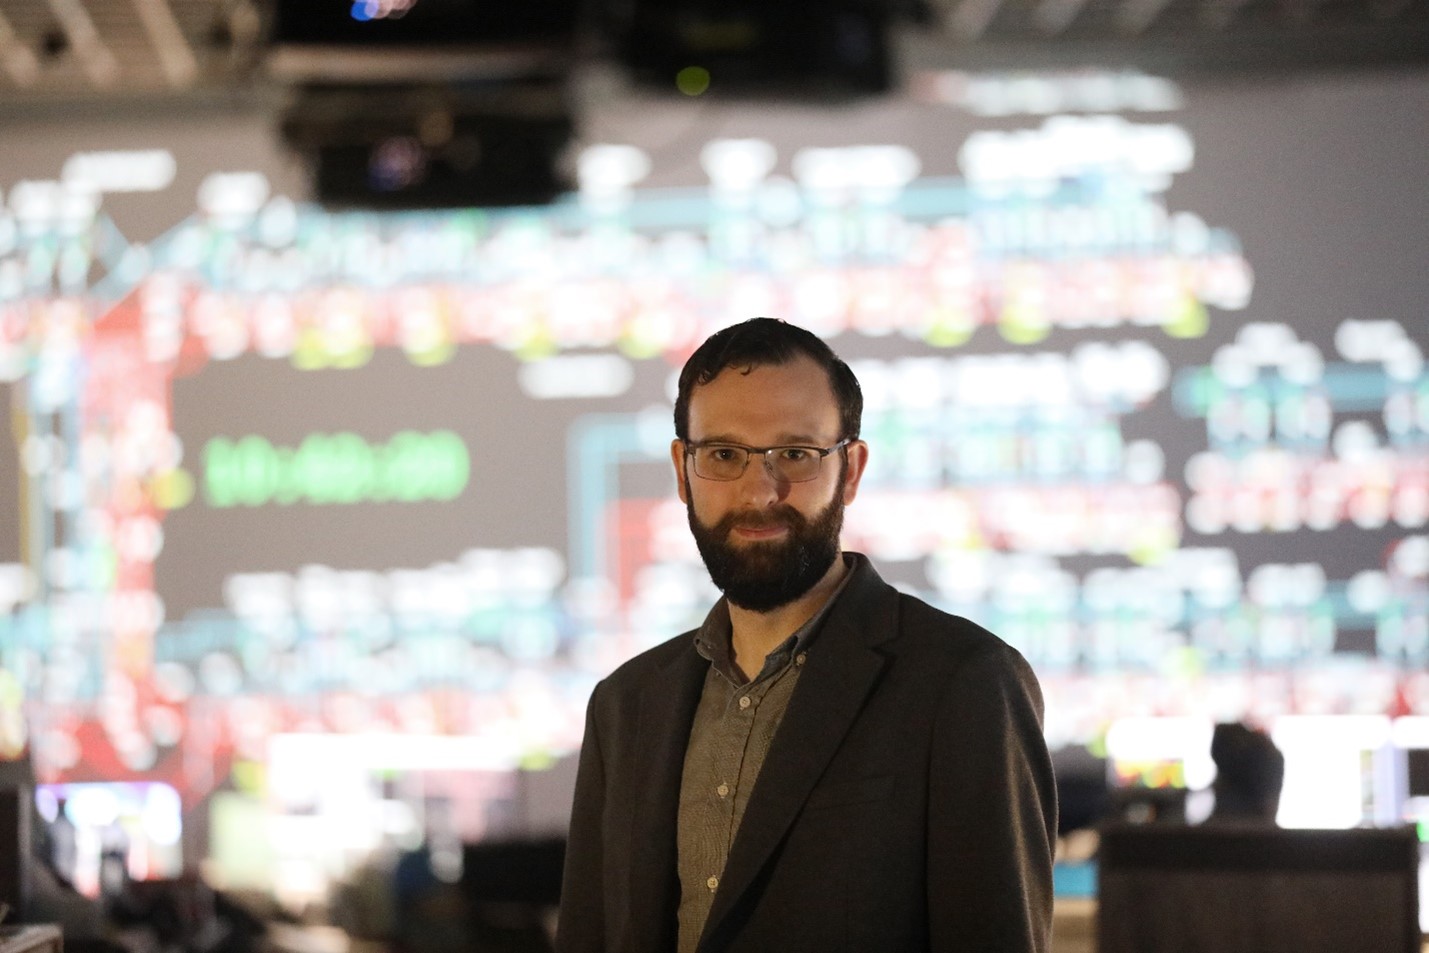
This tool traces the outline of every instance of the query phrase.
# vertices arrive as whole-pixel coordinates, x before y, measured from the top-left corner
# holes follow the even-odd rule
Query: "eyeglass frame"
[[[700,473],[696,461],[694,474],[701,479],[713,482],[734,482],[744,476],[753,457],[759,455],[767,472],[775,478],[790,483],[808,483],[817,479],[822,471],[822,461],[837,450],[845,449],[854,442],[853,438],[844,438],[827,448],[800,444],[786,444],[764,447],[753,447],[729,441],[715,440],[695,442],[683,440],[685,457],[692,458],[698,450],[710,447],[721,447],[745,451],[744,465],[739,474],[726,479],[706,476]],[[812,476],[803,480],[792,480],[778,471],[767,455],[772,451],[789,449],[805,450],[818,454],[819,467]]]

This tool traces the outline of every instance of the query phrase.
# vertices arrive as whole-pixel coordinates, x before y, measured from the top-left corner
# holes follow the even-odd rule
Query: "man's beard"
[[[809,521],[789,504],[779,504],[763,512],[728,514],[712,527],[699,522],[687,492],[687,509],[690,528],[712,580],[732,604],[751,611],[767,612],[789,604],[809,592],[828,570],[839,554],[839,537],[843,520],[844,502],[837,492],[830,504]],[[736,526],[751,528],[787,527],[787,536],[775,542],[755,542],[736,547],[729,539]]]

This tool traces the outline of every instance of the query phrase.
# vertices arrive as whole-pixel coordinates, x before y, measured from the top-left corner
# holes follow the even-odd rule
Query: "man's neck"
[[[826,573],[807,593],[795,601],[764,613],[742,608],[732,603],[728,606],[732,629],[731,639],[735,666],[748,678],[753,678],[761,669],[768,654],[772,651],[819,611],[834,592],[849,570],[841,553],[835,559]]]

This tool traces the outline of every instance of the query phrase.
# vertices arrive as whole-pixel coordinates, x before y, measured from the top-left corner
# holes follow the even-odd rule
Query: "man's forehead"
[[[810,392],[812,397],[815,392],[833,400],[832,386],[824,368],[807,356],[800,355],[788,361],[777,363],[743,363],[726,366],[707,382],[695,385],[691,392],[693,397],[700,394],[729,389],[778,389],[798,387]]]
[[[718,439],[751,439],[750,430],[759,430],[760,439],[795,443],[836,439],[840,416],[837,402],[825,370],[807,357],[791,362],[727,368],[709,382],[692,388],[690,402],[691,437],[703,441]]]

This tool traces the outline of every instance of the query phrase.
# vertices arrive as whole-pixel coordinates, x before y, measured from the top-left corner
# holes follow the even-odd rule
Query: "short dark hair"
[[[754,367],[787,364],[802,355],[809,357],[825,370],[838,405],[841,431],[839,439],[857,439],[860,433],[863,399],[858,381],[849,366],[833,352],[823,340],[807,330],[777,319],[758,317],[726,328],[709,337],[688,359],[680,374],[674,412],[675,433],[680,440],[688,441],[689,406],[694,387],[712,382],[722,371],[732,367],[746,370]]]

